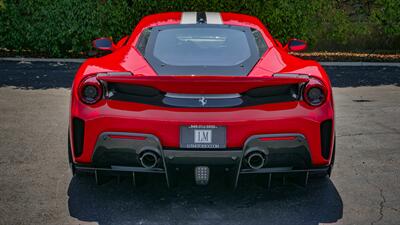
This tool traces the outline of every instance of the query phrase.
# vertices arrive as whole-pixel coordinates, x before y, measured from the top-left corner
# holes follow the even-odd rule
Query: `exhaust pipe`
[[[159,154],[154,151],[145,151],[142,155],[139,160],[140,160],[141,165],[145,168],[152,168],[156,167],[157,164],[160,157],[159,158]]]
[[[250,168],[256,170],[262,168],[264,165],[266,160],[265,155],[259,152],[250,152],[245,158],[247,163]]]

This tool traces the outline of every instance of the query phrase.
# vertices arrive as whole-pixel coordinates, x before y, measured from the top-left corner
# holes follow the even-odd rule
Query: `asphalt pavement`
[[[120,183],[114,179],[100,186],[96,185],[93,176],[72,177],[67,164],[67,135],[69,100],[69,91],[75,71],[79,68],[79,63],[23,62],[0,61],[0,224],[172,224],[302,224],[306,225],[327,224],[400,224],[400,76],[400,67],[353,67],[325,66],[334,87],[337,143],[336,164],[331,179],[312,179],[308,186],[304,187],[291,183],[283,185],[278,182],[269,190],[250,179],[241,180],[239,188],[234,192],[221,183],[217,182],[207,187],[197,187],[186,181],[172,189],[167,189],[163,177],[153,177],[135,189],[127,178]]]

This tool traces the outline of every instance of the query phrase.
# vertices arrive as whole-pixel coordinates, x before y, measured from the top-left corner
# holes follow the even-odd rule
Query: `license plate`
[[[208,125],[192,125],[188,126],[180,126],[180,148],[201,149],[217,149],[226,147],[226,128],[222,126]]]

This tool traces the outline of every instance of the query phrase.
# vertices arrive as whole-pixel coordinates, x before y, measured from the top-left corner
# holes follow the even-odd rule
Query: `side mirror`
[[[289,51],[297,52],[299,51],[303,51],[307,49],[307,43],[305,41],[297,39],[291,39],[285,47],[286,50]]]
[[[115,46],[111,39],[107,38],[97,38],[99,39],[95,39],[92,43],[92,46],[97,49],[101,50],[105,50],[112,51],[115,49]]]

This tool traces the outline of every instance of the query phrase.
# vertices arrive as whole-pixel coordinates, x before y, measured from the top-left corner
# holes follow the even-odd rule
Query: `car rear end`
[[[129,73],[125,75],[109,73],[100,73],[83,81],[77,92],[82,93],[72,100],[71,123],[71,140],[74,158],[79,169],[102,169],[119,171],[168,173],[184,165],[210,167],[214,166],[234,172],[236,184],[239,173],[306,172],[311,169],[327,169],[330,162],[333,137],[333,108],[328,90],[321,86],[326,98],[321,100],[321,104],[317,105],[306,99],[310,89],[320,82],[316,79],[301,75],[279,76],[270,78],[204,77],[135,77]],[[86,87],[98,87],[99,93],[102,97],[95,102],[84,100]]]
[[[329,82],[322,77],[318,70],[313,70],[315,74],[295,70],[272,73],[259,65],[269,48],[264,40],[265,36],[260,30],[245,26],[202,24],[169,25],[144,28],[134,45],[134,51],[141,55],[152,69],[152,75],[117,68],[88,72],[75,80],[72,91],[70,124],[71,164],[75,171],[92,171],[97,176],[104,172],[118,172],[129,174],[134,178],[136,173],[160,173],[165,175],[168,185],[177,177],[177,172],[183,169],[193,172],[197,184],[206,184],[216,171],[223,171],[230,175],[232,182],[236,187],[241,175],[256,173],[270,174],[281,173],[301,173],[307,179],[310,172],[329,173],[334,139],[334,115],[332,94]],[[126,65],[129,57],[122,57],[120,65]],[[266,72],[254,74],[254,70]]]

